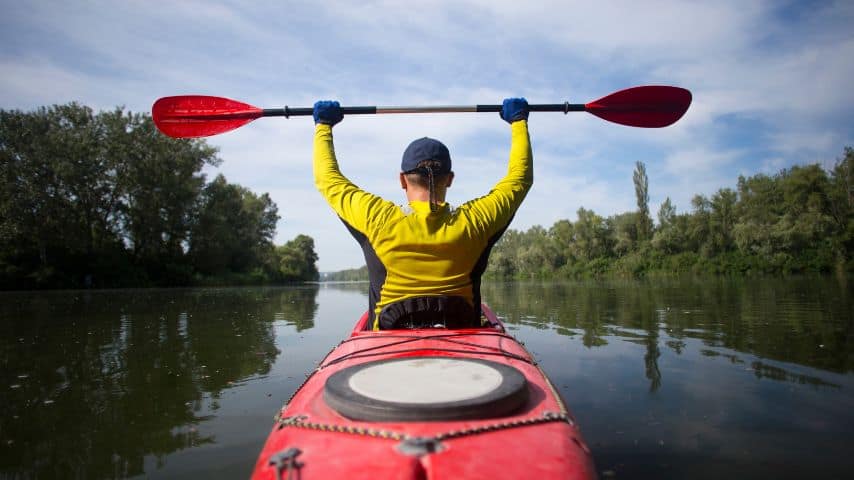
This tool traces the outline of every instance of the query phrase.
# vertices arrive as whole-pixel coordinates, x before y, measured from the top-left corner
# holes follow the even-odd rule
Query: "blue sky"
[[[690,197],[734,186],[739,175],[770,174],[795,164],[819,163],[829,168],[854,141],[854,1],[756,1],[505,1],[501,0],[208,2],[204,1],[49,2],[0,0],[0,109],[27,109],[76,101],[100,110],[122,105],[133,111],[149,111],[153,101],[162,96],[193,93],[225,96],[261,107],[310,106],[318,99],[337,99],[345,105],[460,105],[499,103],[507,96],[525,96],[532,103],[584,103],[626,87],[647,84],[679,85],[694,92],[694,104],[679,124],[660,130],[637,129],[611,124],[585,114],[531,114],[530,127],[535,157],[535,185],[511,226],[517,230],[574,218],[582,206],[604,216],[636,209],[632,181],[636,160],[646,163],[652,213],[669,196],[680,212],[690,211]],[[206,172],[272,196],[281,214],[276,241],[281,244],[302,232],[315,238],[321,272],[362,266],[361,251],[313,187],[311,173],[312,120],[270,118],[207,140],[219,148],[223,164]],[[396,180],[402,151],[411,140],[424,136],[436,137],[450,146],[457,178],[447,198],[454,205],[486,193],[505,171],[509,129],[495,114],[349,116],[335,129],[336,149],[343,172],[363,188],[400,203],[406,200]]]

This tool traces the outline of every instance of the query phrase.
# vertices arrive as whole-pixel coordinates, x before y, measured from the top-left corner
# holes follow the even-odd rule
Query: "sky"
[[[646,165],[652,214],[669,197],[680,213],[689,212],[695,194],[712,195],[721,188],[735,188],[739,175],[774,174],[790,166],[818,163],[829,169],[854,144],[854,11],[853,1],[543,1],[531,0],[333,1],[0,1],[0,109],[29,109],[74,101],[100,111],[122,106],[133,112],[148,112],[157,97],[186,94],[223,96],[261,107],[311,107],[316,100],[337,99],[344,105],[412,106],[498,104],[506,97],[525,96],[530,103],[585,103],[635,85],[676,85],[693,91],[693,105],[678,123],[663,129],[632,128],[606,122],[588,114],[532,113],[529,122],[535,161],[535,184],[510,227],[519,230],[567,219],[574,221],[580,206],[605,217],[637,209],[631,175],[638,160]],[[302,233],[314,238],[321,272],[363,266],[362,251],[313,186],[311,163],[313,123],[310,117],[260,119],[234,131],[207,138],[224,162],[204,170],[209,179],[218,174],[259,194],[269,192],[281,215],[275,240],[280,245]],[[451,151],[456,177],[447,199],[453,206],[487,193],[507,169],[509,126],[493,113],[352,115],[334,128],[336,152],[343,173],[361,187],[397,203],[406,203],[397,179],[402,151],[414,139],[427,136],[442,140]]]

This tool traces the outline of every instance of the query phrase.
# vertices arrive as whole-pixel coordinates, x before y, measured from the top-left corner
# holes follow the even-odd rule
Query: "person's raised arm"
[[[511,142],[507,173],[493,188],[487,195],[468,203],[476,217],[475,221],[490,235],[502,230],[507,226],[533,184],[533,158],[527,123],[529,111],[527,100],[523,98],[509,98],[504,100],[500,114],[501,118],[510,124],[511,134]]]
[[[316,124],[315,128],[313,162],[314,180],[317,188],[336,213],[349,225],[362,232],[366,232],[368,223],[377,220],[380,207],[387,203],[380,198],[364,191],[354,184],[340,172],[334,149],[332,127],[343,120],[343,113],[338,101],[317,101],[314,106],[313,116]]]
[[[511,125],[511,144],[508,169],[507,175],[499,182],[511,182],[523,186],[526,194],[533,182],[533,158],[528,130],[528,122],[529,110],[528,103],[525,98],[509,98],[504,100],[500,117]],[[520,204],[522,199],[518,199]]]

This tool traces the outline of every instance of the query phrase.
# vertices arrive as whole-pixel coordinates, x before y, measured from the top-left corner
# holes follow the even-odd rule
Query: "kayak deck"
[[[592,459],[572,417],[558,393],[522,345],[506,333],[490,311],[485,310],[493,325],[478,329],[448,330],[443,329],[364,331],[365,316],[356,325],[351,336],[331,351],[277,415],[276,423],[258,460],[253,478],[287,478],[288,473],[303,479],[334,477],[416,479],[459,478],[596,478]],[[377,421],[356,420],[346,417],[331,407],[324,395],[324,388],[330,377],[346,368],[383,360],[437,358],[497,363],[518,370],[524,377],[527,391],[522,404],[511,413],[492,416],[485,412],[484,418],[434,421],[395,420]]]

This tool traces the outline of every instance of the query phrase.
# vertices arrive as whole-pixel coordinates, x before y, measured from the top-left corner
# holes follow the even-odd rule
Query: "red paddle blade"
[[[585,105],[586,111],[608,121],[624,125],[636,127],[657,128],[669,126],[681,118],[690,106],[692,99],[691,92],[683,88],[668,86],[640,86],[619,91]]]
[[[200,95],[188,95],[159,98],[152,107],[152,115],[154,123],[161,132],[168,136],[176,138],[192,138],[210,136],[226,132],[237,128],[263,115],[263,110],[254,106],[226,98]]]

